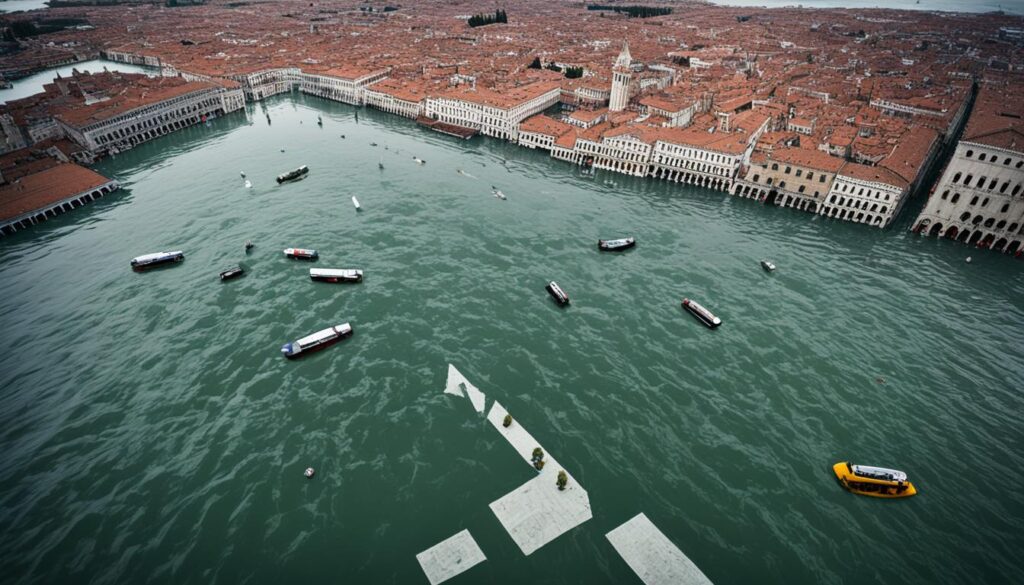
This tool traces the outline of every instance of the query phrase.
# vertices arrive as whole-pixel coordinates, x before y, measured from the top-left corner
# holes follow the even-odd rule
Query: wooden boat
[[[220,272],[219,276],[222,281],[232,279],[244,275],[244,270],[240,266],[236,266]]]
[[[345,323],[337,326],[327,328],[302,338],[293,342],[284,344],[281,349],[282,354],[287,358],[291,359],[323,349],[353,334],[353,329],[349,323]]]
[[[157,267],[162,265],[182,262],[184,259],[183,251],[172,251],[170,252],[161,252],[143,255],[133,258],[130,263],[131,266],[134,271],[142,271]]]
[[[722,321],[707,309],[698,303],[687,298],[682,299],[682,306],[704,324],[708,327],[714,329],[721,325]]]
[[[552,281],[545,286],[547,291],[561,307],[562,306],[569,304],[570,300],[568,295],[556,282]]]
[[[316,260],[318,257],[318,252],[312,249],[288,248],[283,251],[285,256],[292,259],[309,260]]]
[[[305,178],[309,171],[307,165],[303,165],[298,168],[290,172],[279,175],[276,179],[279,184],[291,181],[297,181]]]
[[[357,283],[362,281],[363,277],[363,271],[356,269],[310,269],[309,273],[310,277],[313,281],[336,283]]]
[[[634,237],[608,240],[599,240],[598,243],[599,250],[606,251],[622,251],[633,247],[636,245],[636,241]]]
[[[840,484],[847,490],[860,495],[883,498],[897,498],[908,497],[918,494],[915,486],[908,480],[905,472],[892,469],[852,464],[848,462],[838,462],[832,468]]]

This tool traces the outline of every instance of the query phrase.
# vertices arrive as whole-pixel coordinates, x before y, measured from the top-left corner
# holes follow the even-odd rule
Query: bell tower
[[[630,68],[631,61],[631,57],[628,46],[628,42],[624,42],[622,50],[617,58],[613,67],[613,79],[610,97],[609,110],[613,112],[622,111],[628,103],[632,72]]]

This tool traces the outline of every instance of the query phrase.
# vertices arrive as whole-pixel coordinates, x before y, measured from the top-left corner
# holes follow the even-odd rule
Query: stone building
[[[985,248],[1019,254],[1024,240],[1024,127],[1022,120],[1024,109],[1019,99],[995,88],[986,88],[980,93],[964,133],[940,179],[915,223],[914,230],[928,235],[941,236]]]
[[[610,95],[609,110],[613,112],[622,111],[628,105],[632,77],[631,62],[631,57],[628,46],[628,43],[624,43],[622,50],[616,60],[613,70],[612,90]]]

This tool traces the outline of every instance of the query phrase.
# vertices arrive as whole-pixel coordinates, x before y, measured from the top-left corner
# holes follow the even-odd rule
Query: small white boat
[[[169,252],[161,252],[143,255],[132,259],[130,265],[134,271],[141,271],[165,264],[182,262],[184,259],[184,255],[182,251],[173,251]]]
[[[284,344],[281,349],[282,354],[287,358],[293,359],[303,354],[311,353],[332,345],[338,341],[352,335],[353,330],[349,322],[322,330],[302,338],[293,342]]]
[[[768,260],[761,260],[760,264],[764,270],[770,272],[775,271],[776,267],[773,263]]]
[[[493,193],[495,197],[501,200],[507,200],[507,198],[504,193],[500,190],[495,190]]]
[[[245,188],[250,189],[252,188],[252,184],[250,180],[246,179],[244,184],[245,186]]]
[[[361,209],[360,203],[354,195],[351,199],[354,206],[357,211]]]
[[[413,159],[416,163],[421,165],[425,164],[426,161],[423,160],[417,157],[413,157]]]
[[[560,306],[563,306],[569,304],[570,300],[568,295],[556,282],[552,281],[547,284],[545,288]]]
[[[682,301],[682,306],[690,312],[695,317],[709,328],[713,329],[721,325],[722,321],[707,309],[695,301],[685,298]]]
[[[318,257],[318,252],[312,249],[292,248],[288,248],[283,251],[285,256],[292,259],[309,260],[316,260]]]
[[[363,271],[358,269],[310,269],[309,273],[311,280],[320,282],[341,283],[357,283],[362,281],[363,277]]]
[[[635,237],[628,237],[619,239],[603,240],[599,239],[598,244],[599,250],[606,251],[621,251],[635,246],[636,242]]]

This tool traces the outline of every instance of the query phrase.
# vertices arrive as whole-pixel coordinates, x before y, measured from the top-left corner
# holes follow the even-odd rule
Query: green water
[[[640,583],[603,535],[642,511],[717,584],[914,583],[1011,583],[1024,542],[1024,432],[1019,417],[1024,408],[1024,281],[1019,260],[904,231],[868,229],[695,188],[599,172],[593,180],[543,154],[485,138],[458,142],[387,114],[311,99],[281,98],[141,146],[99,165],[126,186],[120,193],[0,242],[0,580],[4,583],[427,583],[414,555],[467,527],[488,558],[451,583]],[[487,507],[533,473],[465,400],[442,394],[448,362],[504,406],[588,489],[595,517],[526,558]],[[845,460],[906,469],[921,492],[915,499],[888,501],[851,495],[835,484],[830,466]],[[356,328],[353,338],[298,362],[281,358],[280,344],[346,320]],[[365,282],[348,286],[311,283],[305,264],[283,258],[282,248],[316,247],[320,267],[363,268]],[[184,264],[140,275],[129,270],[133,255],[184,249]],[[725,321],[719,330],[708,331],[679,307],[683,295],[701,300]],[[621,255],[597,253],[596,239],[636,234],[640,245]],[[559,310],[542,288],[554,278],[572,295],[572,306]],[[304,163],[311,167],[308,180],[279,187],[273,177]],[[216,273],[241,261],[248,275],[223,284]],[[766,256],[780,267],[769,275],[757,263]],[[489,194],[493,184],[508,194],[504,202]],[[255,184],[245,190],[240,170]]]

